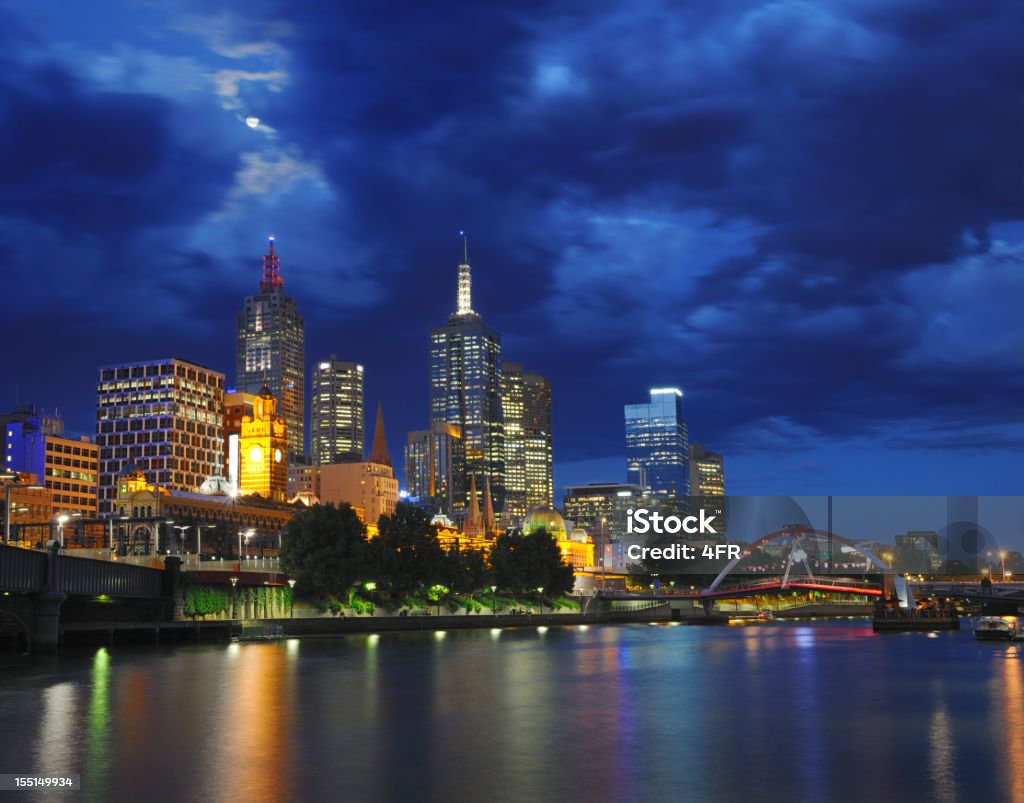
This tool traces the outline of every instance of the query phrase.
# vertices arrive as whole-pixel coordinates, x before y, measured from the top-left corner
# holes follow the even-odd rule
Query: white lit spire
[[[474,314],[471,305],[471,270],[468,260],[468,239],[463,231],[458,232],[463,239],[463,251],[464,249],[463,261],[458,267],[457,311],[456,315],[470,315]]]

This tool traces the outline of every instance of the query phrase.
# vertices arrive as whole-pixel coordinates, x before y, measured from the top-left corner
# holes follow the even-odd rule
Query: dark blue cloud
[[[501,9],[478,3],[333,4],[302,0],[173,28],[205,32],[213,50],[139,38],[119,44],[194,60],[196,76],[245,73],[236,92],[203,104],[182,93],[111,91],[79,59],[13,53],[1,82],[0,230],[29,220],[38,245],[19,244],[19,260],[75,256],[75,237],[94,236],[77,265],[101,286],[106,271],[144,263],[145,280],[89,303],[90,322],[119,319],[118,307],[149,305],[127,317],[160,323],[153,340],[127,350],[183,348],[230,373],[233,311],[251,288],[265,231],[277,229],[288,286],[306,310],[310,361],[332,353],[367,363],[368,396],[384,398],[394,445],[426,418],[426,332],[453,308],[458,228],[469,230],[476,307],[505,334],[506,355],[553,377],[558,461],[617,460],[622,451],[621,406],[656,384],[683,384],[692,437],[737,455],[865,440],[880,450],[950,455],[983,445],[995,456],[1015,444],[1024,332],[1002,300],[1024,290],[1023,239],[999,226],[1023,219],[1024,74],[1018,52],[1024,9],[1013,2],[738,2],[694,5],[531,2]],[[122,334],[110,323],[98,328],[96,363],[130,356],[109,353]],[[270,128],[250,133],[237,120],[251,113]],[[29,305],[19,317],[39,321],[42,307]],[[37,30],[33,47],[45,52],[48,38]]]

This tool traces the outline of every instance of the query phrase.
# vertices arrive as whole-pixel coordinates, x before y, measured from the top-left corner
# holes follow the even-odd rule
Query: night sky
[[[31,402],[63,411],[69,432],[93,433],[96,365],[177,355],[222,370],[233,384],[235,313],[258,286],[267,234],[275,233],[287,290],[307,320],[307,366],[331,354],[366,365],[368,426],[381,399],[396,463],[408,430],[427,424],[427,331],[454,310],[459,228],[468,231],[475,307],[504,337],[504,356],[553,379],[556,484],[625,480],[622,404],[645,401],[649,386],[680,385],[691,438],[725,454],[730,493],[1020,494],[1024,328],[1024,3],[884,0],[832,2],[600,2],[317,2],[172,3],[0,1],[0,234],[3,244],[4,361],[0,367],[0,408]]]

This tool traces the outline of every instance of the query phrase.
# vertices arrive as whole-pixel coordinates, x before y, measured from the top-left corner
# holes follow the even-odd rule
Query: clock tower
[[[231,473],[237,464],[237,487],[239,494],[247,495],[257,494],[266,499],[285,502],[287,491],[287,472],[288,450],[287,426],[284,419],[277,414],[277,400],[265,384],[258,395],[242,394],[232,394],[247,397],[242,400],[243,413],[238,423],[237,452],[229,457]]]

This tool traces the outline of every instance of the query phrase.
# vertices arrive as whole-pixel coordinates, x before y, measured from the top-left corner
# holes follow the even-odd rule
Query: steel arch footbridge
[[[895,592],[901,608],[912,608],[915,604],[913,592],[907,581],[885,562],[870,551],[850,539],[829,531],[815,529],[804,525],[794,525],[765,535],[754,541],[740,556],[729,561],[707,588],[700,591],[698,596],[706,600],[762,594],[788,590],[810,590],[828,593],[851,593],[877,597],[883,596],[889,586]],[[832,554],[832,545],[836,543],[861,556],[865,560],[864,571],[875,568],[882,574],[883,584],[879,584],[857,579],[816,576],[812,570],[805,546],[828,541],[830,558]],[[755,550],[762,545],[777,540],[790,541],[781,578],[767,578],[723,586],[723,581]],[[830,567],[836,565],[830,560]]]

